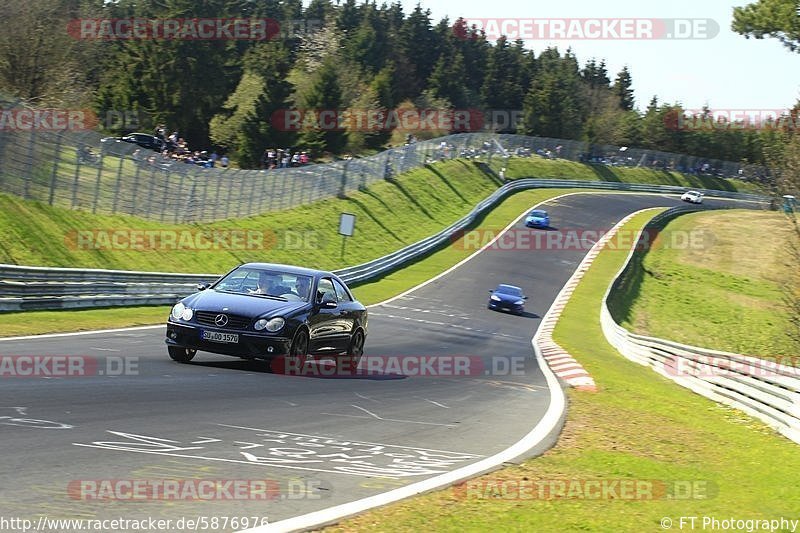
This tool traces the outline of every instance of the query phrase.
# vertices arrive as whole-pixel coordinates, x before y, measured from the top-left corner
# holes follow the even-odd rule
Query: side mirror
[[[205,283],[201,283],[196,285],[196,289],[199,291],[203,291],[207,289],[210,285],[210,284]]]
[[[321,307],[327,309],[332,309],[338,307],[338,302],[333,294],[327,292],[323,294],[321,301]]]
[[[523,296],[523,300],[527,300],[528,298],[528,296]]]
[[[487,291],[490,293],[488,294],[493,294],[494,291],[492,290]]]

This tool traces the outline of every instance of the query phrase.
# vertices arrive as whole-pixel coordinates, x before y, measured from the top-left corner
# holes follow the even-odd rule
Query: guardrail
[[[609,343],[628,359],[651,368],[660,374],[693,391],[715,401],[737,408],[763,421],[793,441],[800,444],[800,368],[795,366],[796,360],[789,364],[726,352],[711,350],[632,333],[621,326],[616,322],[608,306],[608,299],[613,290],[617,290],[631,272],[634,254],[640,253],[635,246],[626,262],[610,285],[601,305],[601,325],[605,336]],[[658,230],[667,221],[690,210],[678,208],[666,211],[651,220],[646,229]]]
[[[166,274],[147,272],[62,268],[29,267],[10,265],[0,265],[0,311],[6,311],[170,304],[194,291],[197,283],[214,281],[221,274]],[[686,187],[562,180],[520,179],[508,182],[478,204],[463,218],[436,234],[387,255],[365,263],[334,271],[348,283],[355,284],[369,280],[391,271],[407,262],[420,258],[448,242],[471,224],[480,216],[512,192],[535,188],[578,188],[674,194],[685,192]],[[769,202],[768,198],[752,194],[705,190],[708,196],[764,202]]]

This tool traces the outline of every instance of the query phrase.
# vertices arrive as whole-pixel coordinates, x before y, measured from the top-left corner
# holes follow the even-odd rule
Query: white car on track
[[[703,194],[697,191],[690,190],[686,192],[679,198],[683,201],[696,204],[702,204],[703,200]]]

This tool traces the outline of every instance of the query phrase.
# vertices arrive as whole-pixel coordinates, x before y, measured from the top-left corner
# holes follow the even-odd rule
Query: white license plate
[[[239,335],[237,334],[225,333],[209,331],[202,331],[202,339],[213,342],[226,343],[238,343]]]

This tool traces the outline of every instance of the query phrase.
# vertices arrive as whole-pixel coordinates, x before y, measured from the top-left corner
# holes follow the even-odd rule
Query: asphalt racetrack
[[[189,364],[174,363],[167,357],[163,327],[71,336],[0,341],[0,356],[85,356],[82,376],[4,377],[0,382],[0,451],[0,517],[24,519],[148,519],[172,520],[170,531],[189,530],[187,520],[205,520],[210,531],[236,530],[262,519],[273,522],[384,492],[473,463],[513,445],[537,423],[549,405],[550,393],[533,356],[531,340],[545,312],[591,246],[561,246],[555,238],[550,245],[522,245],[486,250],[457,269],[399,299],[370,308],[369,333],[360,372],[354,376],[328,375],[322,366],[306,377],[268,373],[266,364],[201,353]],[[578,194],[546,202],[553,227],[539,232],[582,231],[605,231],[631,212],[648,207],[681,205],[677,197],[656,195]],[[519,284],[529,297],[524,316],[487,310],[488,291],[499,283]],[[721,205],[723,201],[706,198],[705,205]]]

